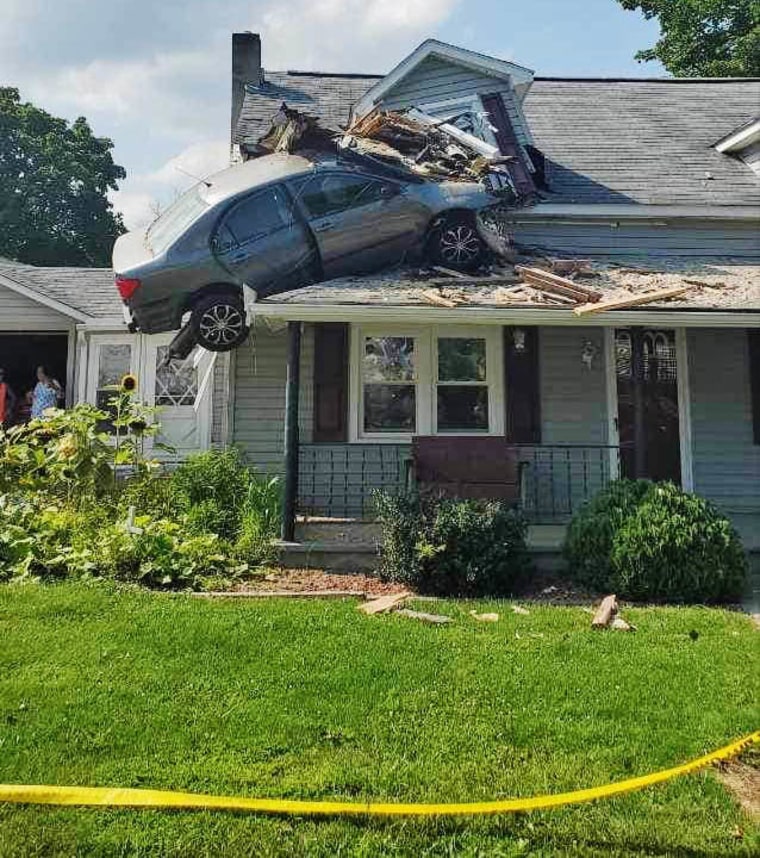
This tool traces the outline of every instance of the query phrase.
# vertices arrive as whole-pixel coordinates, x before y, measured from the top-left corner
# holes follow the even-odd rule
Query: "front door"
[[[621,472],[623,477],[681,482],[681,469],[677,356],[675,330],[635,328],[617,330],[615,334],[616,370],[618,402],[618,427],[621,450]]]

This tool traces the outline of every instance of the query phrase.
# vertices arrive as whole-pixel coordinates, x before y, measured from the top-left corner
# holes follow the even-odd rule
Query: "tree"
[[[110,254],[114,239],[125,230],[121,216],[113,211],[107,194],[110,189],[116,190],[118,181],[126,176],[125,170],[114,162],[111,155],[112,140],[94,136],[85,118],[81,117],[71,123],[53,116],[29,103],[21,103],[18,89],[0,86],[0,255],[23,262],[42,265],[83,266],[110,265]]]
[[[760,76],[760,0],[617,0],[627,10],[640,10],[647,19],[658,18],[662,35],[654,47],[637,52],[636,58],[641,61],[659,60],[675,77],[729,77]]]

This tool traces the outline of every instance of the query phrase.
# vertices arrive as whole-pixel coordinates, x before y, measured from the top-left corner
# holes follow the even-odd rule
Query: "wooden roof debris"
[[[596,303],[590,303],[575,307],[572,312],[576,315],[580,316],[612,310],[623,309],[681,296],[690,291],[691,286],[687,285],[680,287],[655,290],[634,295],[610,299]]]
[[[516,264],[515,271],[527,281],[538,286],[543,291],[556,294],[563,297],[572,299],[576,301],[593,302],[599,301],[603,294],[596,290],[592,290],[569,279],[545,270]]]

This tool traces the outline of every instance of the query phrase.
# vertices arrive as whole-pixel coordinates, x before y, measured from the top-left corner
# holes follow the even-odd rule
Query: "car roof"
[[[284,154],[276,154],[253,159],[234,165],[208,177],[200,187],[201,196],[210,205],[214,205],[247,190],[281,179],[295,176],[313,171],[314,165],[311,161],[298,155]]]

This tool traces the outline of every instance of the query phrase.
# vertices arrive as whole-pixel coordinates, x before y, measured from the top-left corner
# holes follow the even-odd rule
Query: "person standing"
[[[12,389],[5,379],[5,372],[4,368],[0,367],[0,427],[5,427],[11,423],[14,415],[17,401]]]
[[[59,382],[55,379],[49,376],[44,366],[38,366],[36,371],[38,381],[34,388],[33,393],[31,416],[34,419],[43,418],[45,411],[50,408],[55,408],[63,398],[63,390]]]

